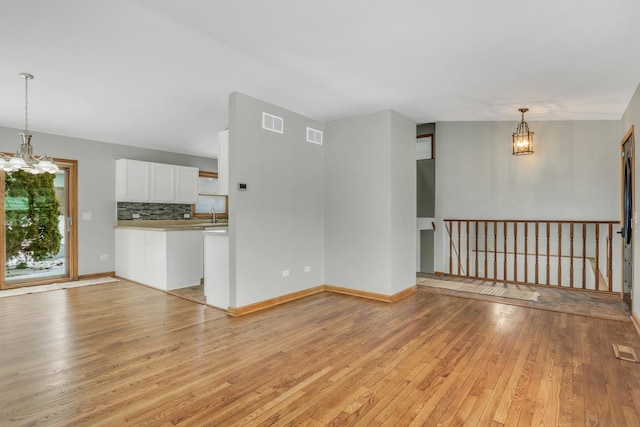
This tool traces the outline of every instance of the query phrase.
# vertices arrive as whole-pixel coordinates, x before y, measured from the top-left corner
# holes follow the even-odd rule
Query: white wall
[[[415,155],[415,144],[416,124],[391,110],[391,118],[390,163],[391,193],[389,203],[391,211],[390,234],[391,238],[390,253],[391,268],[390,293],[394,294],[415,284],[416,280],[415,272],[418,271],[416,247],[418,237],[416,233],[417,191],[417,173]]]
[[[581,121],[529,122],[530,128],[535,134],[533,156],[512,156],[511,137],[517,124],[510,122],[437,122],[438,138],[437,142],[435,264],[435,271],[445,271],[445,235],[442,219],[506,219],[619,220],[620,198],[619,121]]]
[[[321,123],[259,100],[238,93],[230,94],[229,109],[229,204],[230,286],[231,307],[239,307],[324,284],[324,235],[323,168],[324,146],[306,142],[306,126],[323,131]],[[261,129],[263,111],[284,118],[284,135]],[[238,182],[247,183],[248,191],[238,191]],[[290,276],[282,277],[282,270],[289,270]],[[311,266],[311,272],[304,272],[304,266]]]
[[[115,243],[114,228],[116,221],[115,186],[115,159],[125,158],[198,167],[203,170],[217,171],[217,160],[159,151],[55,135],[32,132],[35,155],[45,155],[78,161],[78,274],[83,275],[114,271],[114,247]],[[20,142],[18,134],[21,130],[0,127],[0,151],[12,153],[18,149]],[[82,220],[83,212],[91,212],[92,220]],[[99,259],[102,254],[109,255],[107,260]]]
[[[635,172],[634,193],[635,209],[638,210],[640,206],[639,200],[640,194],[640,160],[638,156],[640,149],[638,145],[640,142],[639,134],[640,130],[640,84],[634,94],[621,120],[622,124],[619,134],[618,145],[626,133],[633,125],[634,129],[635,151],[636,158],[634,166]],[[640,250],[638,246],[640,242],[637,231],[637,223],[633,234],[634,256],[634,262],[633,269],[634,273],[633,292],[632,298],[633,302],[633,311],[636,316],[640,318]]]
[[[391,295],[415,284],[415,229],[416,215],[415,124],[392,111],[384,111],[359,117],[333,121],[326,124],[325,172],[325,278],[327,284],[363,291]]]

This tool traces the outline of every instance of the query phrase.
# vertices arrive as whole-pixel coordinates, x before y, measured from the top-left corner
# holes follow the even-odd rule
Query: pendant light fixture
[[[37,156],[33,154],[33,147],[31,143],[32,134],[28,130],[28,82],[35,77],[28,73],[22,73],[18,75],[25,80],[25,126],[24,131],[20,133],[22,141],[19,149],[13,157],[9,157],[4,154],[0,153],[0,168],[6,172],[10,172],[19,170],[23,170],[33,174],[46,173],[54,174],[60,170],[52,158],[46,155],[42,156]]]
[[[515,133],[513,133],[513,155],[525,155],[534,153],[533,148],[533,137],[534,133],[529,130],[529,126],[524,120],[524,114],[530,109],[526,108],[520,108],[519,110],[522,115],[522,120],[518,125]]]

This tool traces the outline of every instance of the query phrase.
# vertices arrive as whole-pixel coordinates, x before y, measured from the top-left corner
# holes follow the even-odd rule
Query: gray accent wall
[[[617,220],[620,215],[620,121],[551,121],[529,122],[530,129],[535,133],[534,154],[526,156],[512,156],[511,136],[518,122],[512,122],[438,122],[436,210],[435,255],[435,270],[445,272],[446,232],[442,219],[529,219],[552,220]]]
[[[436,177],[435,172],[437,155],[432,159],[417,160],[417,216],[432,218],[435,216],[435,197]],[[421,124],[416,127],[416,135],[433,134],[434,145],[432,155],[437,154],[436,143],[436,123],[428,123],[426,124]]]
[[[202,170],[217,171],[217,160],[141,148],[36,132],[32,132],[33,136],[32,142],[36,154],[40,155],[47,154],[53,157],[78,161],[78,274],[83,275],[114,271],[114,251],[115,241],[114,226],[116,222],[115,183],[115,160],[122,158],[197,167]],[[18,134],[20,130],[16,129],[0,127],[0,152],[15,152],[20,142]],[[91,213],[91,220],[83,220],[83,213]],[[101,260],[101,255],[107,255],[109,259]]]
[[[323,131],[322,123],[276,106],[239,93],[232,93],[229,100],[229,209],[230,307],[240,307],[324,284],[324,203],[323,194],[325,146],[306,142],[306,126]],[[262,129],[262,112],[284,118],[284,133],[280,134]],[[237,183],[246,183],[247,191],[239,191]],[[282,277],[285,270],[289,271],[288,277]],[[310,272],[303,271],[308,265]]]
[[[358,117],[333,121],[326,124],[325,142],[325,278],[327,284],[368,292],[392,295],[415,284],[416,209],[415,124],[391,110]]]
[[[435,218],[435,212],[436,170],[437,157],[436,138],[436,123],[418,124],[416,131],[416,135],[433,134],[434,149],[432,154],[436,154],[436,158],[430,159],[417,160],[416,164],[417,170],[417,217]],[[434,230],[422,230],[420,233],[420,257],[418,271],[425,273],[434,273]]]
[[[433,218],[435,215],[435,201],[436,179],[436,159],[424,159],[416,161],[417,169],[417,216],[422,217]]]

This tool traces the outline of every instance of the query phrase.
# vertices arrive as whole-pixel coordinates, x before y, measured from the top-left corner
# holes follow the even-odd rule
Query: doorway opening
[[[621,180],[622,204],[621,208],[622,228],[619,232],[622,238],[623,266],[623,272],[621,293],[621,297],[625,305],[631,314],[632,310],[633,270],[633,257],[634,223],[636,216],[634,194],[634,129],[632,127],[625,136],[622,141]]]
[[[56,174],[31,174],[24,171],[4,172],[0,181],[2,199],[1,210],[3,225],[0,229],[0,243],[2,247],[2,263],[0,263],[0,289],[51,283],[77,279],[77,227],[76,223],[77,201],[77,180],[76,175],[77,161],[55,159],[60,169]]]
[[[435,191],[435,147],[435,137],[436,127],[435,123],[419,124],[416,130],[416,158],[417,222],[416,269],[418,273],[434,273],[434,255]]]

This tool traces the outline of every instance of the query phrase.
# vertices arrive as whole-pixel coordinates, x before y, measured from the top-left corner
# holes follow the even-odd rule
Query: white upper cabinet
[[[116,201],[123,201],[146,202],[150,200],[150,164],[146,162],[131,160],[116,160]]]
[[[218,194],[223,195],[228,195],[229,191],[228,168],[229,137],[229,130],[226,130],[218,132]]]
[[[160,203],[174,203],[195,204],[197,199],[198,168],[181,166],[124,159],[118,159],[116,163],[116,201]]]
[[[176,166],[175,202],[194,204],[197,202],[198,194],[198,181],[199,169],[191,167]]]
[[[151,184],[150,189],[151,194],[149,199],[155,202],[163,202],[170,203],[176,201],[176,193],[175,189],[176,185],[176,166],[167,164],[152,163],[150,166]]]

